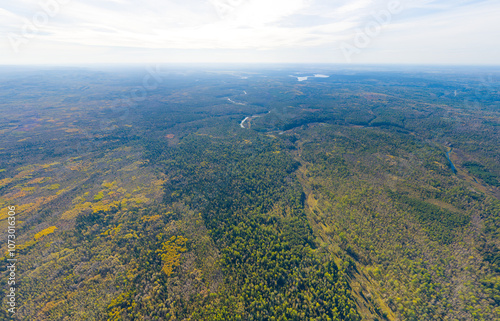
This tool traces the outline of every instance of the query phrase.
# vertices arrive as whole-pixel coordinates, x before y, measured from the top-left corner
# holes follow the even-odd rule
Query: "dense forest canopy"
[[[111,68],[7,69],[0,78],[0,243],[5,267],[9,258],[9,212],[15,207],[15,303],[15,315],[8,310],[10,288],[8,268],[0,273],[1,319],[38,320],[500,320],[500,71],[491,68],[343,66],[225,66]]]

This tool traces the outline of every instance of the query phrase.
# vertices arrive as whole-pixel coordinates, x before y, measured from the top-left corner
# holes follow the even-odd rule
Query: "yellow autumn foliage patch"
[[[6,179],[1,179],[0,182],[0,187],[4,186],[12,182],[14,180],[11,178],[4,178]]]
[[[153,222],[158,220],[159,218],[160,220],[161,215],[155,215],[151,216],[145,216],[140,219],[144,222],[150,222],[154,221]]]
[[[101,184],[101,186],[109,189],[113,189],[117,188],[117,186],[116,181],[111,182],[105,181]]]
[[[163,263],[162,271],[168,276],[172,274],[174,268],[180,265],[180,253],[184,252],[188,249],[185,246],[188,239],[181,236],[173,236],[167,241],[162,243],[162,248],[156,251],[159,255]]]
[[[54,232],[57,228],[56,226],[52,226],[50,227],[45,229],[35,234],[34,238],[35,240],[39,240],[42,237],[50,234]]]
[[[79,214],[88,209],[91,209],[92,207],[92,203],[88,202],[84,202],[86,203],[77,204],[74,208],[67,211],[62,214],[61,219],[66,220],[70,220],[76,218]]]
[[[47,185],[47,189],[51,190],[55,190],[60,188],[60,184],[53,184],[48,186]]]
[[[9,210],[8,206],[2,206],[2,208],[0,208],[0,220],[3,220],[8,218],[8,214]]]
[[[117,233],[119,233],[122,228],[122,224],[119,224],[118,226],[111,228],[102,233],[101,234],[101,235],[105,236],[109,236],[108,235],[113,237],[117,235]]]
[[[51,196],[47,197],[43,197],[37,198],[35,203],[31,203],[23,204],[16,206],[16,215],[25,214],[35,210],[45,203],[49,202],[55,198],[55,196]],[[6,207],[1,209],[0,210],[0,221],[8,218],[8,211]]]
[[[39,178],[35,178],[26,183],[26,185],[31,185],[38,184],[42,183],[45,179],[46,181],[46,177],[37,177]]]

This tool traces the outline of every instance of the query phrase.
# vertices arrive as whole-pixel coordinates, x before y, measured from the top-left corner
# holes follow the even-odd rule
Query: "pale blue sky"
[[[435,0],[192,0],[0,0],[0,64],[45,64],[211,62],[358,63],[436,64],[485,64],[500,65],[500,1]]]

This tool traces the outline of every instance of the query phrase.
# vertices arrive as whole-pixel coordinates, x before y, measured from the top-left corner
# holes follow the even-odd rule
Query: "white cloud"
[[[356,11],[370,7],[373,3],[373,1],[369,0],[357,0],[359,1],[350,2],[336,9],[333,13],[337,15],[342,15],[349,14]]]
[[[61,5],[58,14],[48,19],[48,23],[38,27],[35,37],[21,46],[22,53],[14,52],[6,38],[0,40],[0,63],[30,62],[40,58],[39,52],[44,52],[43,58],[56,61],[60,52],[73,53],[74,59],[93,59],[98,62],[103,51],[117,53],[122,52],[125,57],[135,48],[145,55],[162,57],[157,51],[174,50],[191,50],[189,58],[194,60],[196,49],[201,53],[197,59],[203,60],[207,50],[267,50],[272,59],[286,52],[296,58],[296,52],[314,52],[313,58],[323,57],[324,62],[345,62],[340,57],[333,58],[332,52],[338,51],[339,43],[351,39],[357,30],[364,28],[373,18],[370,13],[385,9],[391,0],[164,0],[71,0],[65,5]],[[446,61],[445,56],[461,49],[460,58],[463,63],[473,63],[482,48],[489,48],[489,62],[499,63],[499,44],[493,39],[498,39],[500,27],[496,20],[500,13],[500,3],[490,1],[452,0],[399,0],[406,8],[401,14],[392,16],[391,23],[356,57],[358,62],[393,61],[399,59],[410,62],[421,61],[424,55],[427,61]],[[15,33],[22,36],[22,28],[35,14],[43,12],[37,0],[21,0],[0,5],[0,31],[4,34]],[[435,47],[434,53],[422,55],[422,48],[430,48]],[[259,53],[255,59],[263,59]],[[131,60],[138,58],[129,56]]]

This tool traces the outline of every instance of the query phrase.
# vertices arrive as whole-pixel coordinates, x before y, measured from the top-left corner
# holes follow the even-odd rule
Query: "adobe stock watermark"
[[[340,44],[340,48],[348,64],[352,62],[352,56],[362,53],[362,50],[369,46],[375,37],[379,36],[383,28],[391,23],[393,16],[401,13],[405,9],[400,0],[393,0],[387,3],[386,9],[382,9],[377,12],[373,11],[371,14],[372,19],[367,23],[363,29],[359,28],[355,29],[355,34],[351,42],[343,42]]]
[[[19,53],[21,46],[26,45],[31,40],[40,34],[41,29],[47,26],[50,22],[50,20],[57,16],[61,12],[61,7],[68,4],[71,0],[43,0],[38,3],[41,9],[32,15],[31,19],[25,18],[24,24],[21,28],[20,33],[8,33],[7,37],[8,37],[11,46],[15,53]]]
[[[8,241],[6,258],[7,264],[6,269],[8,273],[6,302],[7,300],[8,310],[13,316],[16,312],[16,265],[17,259],[15,258],[16,252],[16,206],[8,206],[8,223],[7,230],[8,228],[7,241]]]
[[[89,154],[98,149],[100,136],[102,137],[116,126],[117,121],[124,123],[130,116],[131,111],[137,107],[139,103],[146,100],[151,91],[158,89],[159,85],[164,82],[159,65],[154,66],[156,67],[146,66],[146,74],[143,76],[141,85],[136,86],[127,91],[121,98],[115,100],[112,106],[109,107],[113,116],[106,117],[100,120],[98,129],[92,133],[85,129],[80,130],[84,137],[74,146],[68,147],[68,155],[65,161],[58,166],[55,175],[58,179],[66,175],[71,172],[72,159],[75,157],[74,154],[81,155]]]
[[[150,92],[157,89],[159,85],[163,82],[159,65],[157,65],[153,68],[149,66],[145,68],[147,73],[142,79],[142,83],[140,86],[136,86],[130,89],[126,95],[124,95],[119,99],[115,100],[110,108],[112,112],[121,115],[116,118],[122,121],[128,118],[131,110],[137,107],[138,103],[145,101]],[[103,119],[100,123],[100,131],[105,131],[108,127],[106,126],[114,121],[110,119]]]

